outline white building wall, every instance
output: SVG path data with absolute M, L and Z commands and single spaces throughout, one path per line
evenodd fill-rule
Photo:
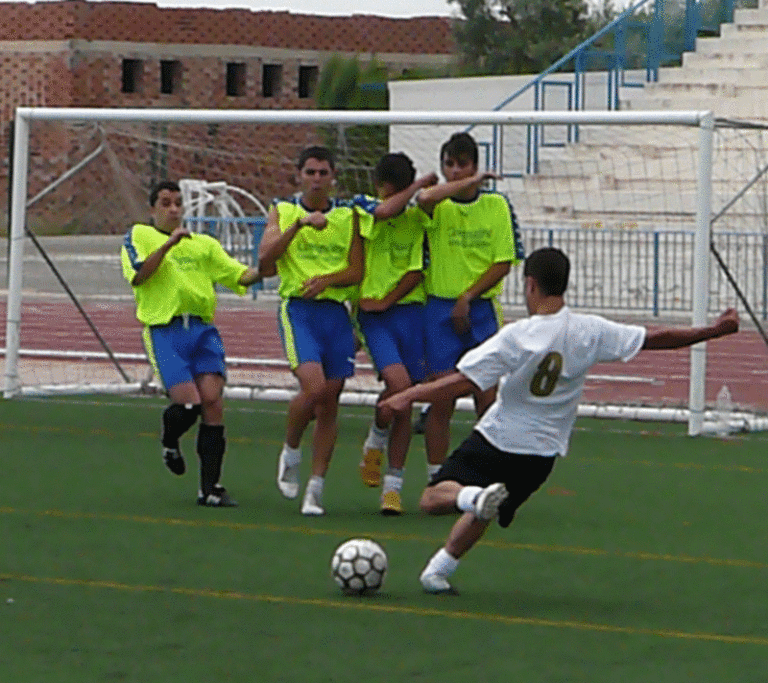
M 535 77 L 523 75 L 398 81 L 388 83 L 391 111 L 490 111 L 529 82 Z M 428 127 L 398 126 L 390 130 L 390 150 L 408 153 L 413 159 L 419 173 L 439 170 L 439 147 L 454 132 L 467 130 L 467 126 L 432 126 Z M 522 128 L 515 133 L 506 129 L 501 158 L 492 159 L 489 147 L 493 133 L 489 127 L 477 127 L 470 131 L 487 151 L 486 155 L 481 154 L 481 166 L 501 172 L 521 171 L 525 157 L 526 131 Z M 608 101 L 608 72 L 591 72 L 586 74 L 583 95 L 585 99 L 582 109 L 595 110 L 606 110 Z M 573 92 L 574 74 L 563 73 L 548 77 L 544 90 L 544 109 L 549 111 L 568 110 L 568 89 L 563 83 L 570 83 Z M 530 88 L 502 109 L 513 111 L 531 111 L 534 107 L 534 89 Z M 550 141 L 565 140 L 567 133 L 564 127 L 549 126 L 545 132 Z M 627 71 L 625 75 L 625 82 L 642 84 L 645 71 Z M 542 159 L 554 153 L 544 148 Z M 627 89 L 636 89 L 625 86 L 620 89 L 620 98 Z

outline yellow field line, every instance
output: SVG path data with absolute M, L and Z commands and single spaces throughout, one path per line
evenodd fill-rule
M 134 585 L 111 581 L 59 578 L 12 574 L 0 574 L 0 581 L 21 581 L 30 583 L 63 586 L 75 586 L 108 589 L 141 593 L 168 593 L 193 597 L 221 599 L 299 606 L 402 614 L 420 617 L 433 617 L 490 622 L 507 625 L 544 627 L 632 635 L 642 635 L 673 639 L 768 646 L 768 637 L 680 631 L 667 629 L 642 628 L 566 620 L 553 620 L 529 617 L 518 617 L 499 614 L 398 605 L 384 604 L 363 599 L 351 598 L 347 600 L 315 599 L 259 594 L 252 594 L 226 590 L 167 587 L 152 585 Z
M 328 536 L 344 538 L 364 532 L 341 529 L 322 529 L 302 525 L 290 526 L 261 523 L 232 522 L 224 520 L 195 520 L 176 518 L 159 518 L 144 516 L 61 511 L 55 509 L 38 511 L 4 507 L 0 507 L 0 515 L 30 515 L 75 520 L 91 520 L 114 521 L 156 525 L 228 529 L 234 531 L 254 531 L 299 534 L 309 536 Z M 477 544 L 497 549 L 603 557 L 619 557 L 629 559 L 759 569 L 768 569 L 768 563 L 742 559 L 663 554 L 640 551 L 609 551 L 604 549 L 567 546 L 517 543 L 498 540 L 482 540 Z M 377 531 L 375 535 L 378 540 L 399 542 L 412 541 L 428 544 L 440 543 L 442 538 L 392 532 Z

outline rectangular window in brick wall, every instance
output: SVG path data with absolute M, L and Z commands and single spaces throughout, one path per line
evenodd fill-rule
M 275 97 L 280 94 L 282 78 L 282 65 L 278 64 L 264 64 L 262 71 L 262 97 Z
M 177 60 L 160 60 L 160 90 L 161 94 L 170 94 L 179 93 L 181 86 L 181 81 L 182 69 L 181 62 Z
M 319 67 L 317 66 L 301 65 L 303 66 L 299 66 L 298 83 L 298 98 L 309 98 L 313 97 L 319 76 Z
M 246 93 L 246 67 L 245 63 L 237 63 L 229 62 L 226 68 L 226 92 L 227 96 L 236 97 L 244 96 Z
M 143 66 L 142 60 L 136 59 L 123 59 L 122 64 L 122 93 L 140 93 L 142 88 Z

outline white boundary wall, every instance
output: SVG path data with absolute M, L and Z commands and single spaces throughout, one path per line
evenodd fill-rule
M 530 75 L 512 76 L 480 76 L 476 77 L 394 81 L 388 83 L 390 111 L 396 112 L 419 111 L 462 111 L 470 104 L 473 109 L 489 111 L 530 82 L 535 77 Z M 585 73 L 582 91 L 584 112 L 606 112 L 608 95 L 607 87 L 609 75 L 605 70 Z M 435 135 L 433 149 L 426 151 L 410 149 L 399 150 L 400 143 L 396 138 L 392 140 L 392 151 L 406 151 L 412 158 L 419 174 L 434 171 L 438 164 L 439 146 L 456 130 L 455 125 Z M 552 81 L 575 82 L 573 73 L 549 75 L 545 93 L 546 113 L 567 113 L 568 107 L 566 87 L 551 85 Z M 534 89 L 530 88 L 503 108 L 503 112 L 529 113 L 534 111 Z M 625 71 L 625 82 L 642 83 L 645 78 L 645 70 Z M 619 88 L 619 98 L 623 99 L 623 92 L 639 90 L 638 88 L 624 86 Z M 541 149 L 542 160 L 549 154 L 557 156 L 558 152 Z

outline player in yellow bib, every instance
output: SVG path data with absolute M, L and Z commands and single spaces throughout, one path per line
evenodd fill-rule
M 200 487 L 197 500 L 198 504 L 211 507 L 230 507 L 236 504 L 219 482 L 226 445 L 223 420 L 223 391 L 226 373 L 223 344 L 213 321 L 217 300 L 214 284 L 221 284 L 243 296 L 248 286 L 260 280 L 259 273 L 229 256 L 217 240 L 210 236 L 191 233 L 181 226 L 183 212 L 180 188 L 175 182 L 165 181 L 156 186 L 149 195 L 153 225 L 136 224 L 126 234 L 121 252 L 123 275 L 132 286 L 136 300 L 136 316 L 144 326 L 143 338 L 148 356 L 171 401 L 163 414 L 161 439 L 165 464 L 172 473 L 182 475 L 187 468 L 179 447 L 179 438 L 192 427 L 201 414 L 196 447 L 200 462 Z
M 478 146 L 469 133 L 455 133 L 440 149 L 441 170 L 446 182 L 424 190 L 418 195 L 419 206 L 433 219 L 428 225 L 429 264 L 425 277 L 427 300 L 425 311 L 427 375 L 433 379 L 451 373 L 462 355 L 498 331 L 502 318 L 499 296 L 511 265 L 522 262 L 523 254 L 516 218 L 506 198 L 498 193 L 480 191 L 482 183 L 495 175 L 478 170 Z M 446 397 L 431 404 L 424 427 L 425 441 L 430 472 L 434 474 L 447 455 L 450 441 L 450 422 L 455 406 L 455 398 Z M 481 415 L 493 401 L 495 388 L 473 393 L 477 414 Z
M 353 202 L 376 217 L 371 230 L 363 234 L 365 251 L 365 272 L 360 288 L 358 321 L 369 354 L 385 386 L 381 399 L 424 379 L 424 317 L 423 258 L 425 227 L 428 218 L 420 208 L 406 205 L 416 192 L 437 182 L 437 176 L 432 173 L 416 179 L 412 161 L 403 152 L 383 155 L 373 171 L 379 199 L 357 195 Z M 411 437 L 411 422 L 409 416 L 397 415 L 391 425 L 383 420 L 377 411 L 363 447 L 363 459 L 359 466 L 362 479 L 367 486 L 378 487 L 381 483 L 381 462 L 386 451 L 388 462 L 380 502 L 382 515 L 398 515 L 402 513 L 401 494 L 404 468 Z
M 346 379 L 353 374 L 356 343 L 351 321 L 345 302 L 356 299 L 358 286 L 363 274 L 363 247 L 360 233 L 374 218 L 352 206 L 339 204 L 330 197 L 334 181 L 335 164 L 332 153 L 325 147 L 310 147 L 301 152 L 297 165 L 301 193 L 292 200 L 276 202 L 270 211 L 267 226 L 258 250 L 261 272 L 270 272 L 276 267 L 279 276 L 281 301 L 278 323 L 289 364 L 299 383 L 299 391 L 289 403 L 285 442 L 278 459 L 277 485 L 284 497 L 293 499 L 298 496 L 302 437 L 311 420 L 315 420 L 312 442 L 312 471 L 303 496 L 301 510 L 303 515 L 324 515 L 322 499 L 325 479 L 337 437 L 338 400 Z

